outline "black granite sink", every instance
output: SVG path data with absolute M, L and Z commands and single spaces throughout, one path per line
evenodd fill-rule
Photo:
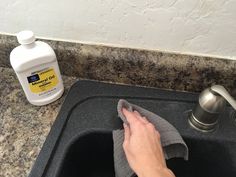
M 116 107 L 117 103 L 120 98 L 126 99 L 130 102 L 141 106 L 163 117 L 178 129 L 189 147 L 189 162 L 182 159 L 172 159 L 167 162 L 169 168 L 173 170 L 177 177 L 236 177 L 236 126 L 230 118 L 231 108 L 227 107 L 226 111 L 221 116 L 220 125 L 214 132 L 208 133 L 199 132 L 189 126 L 188 121 L 188 117 L 198 98 L 198 94 L 170 91 L 148 88 L 127 86 L 108 84 L 91 81 L 80 81 L 73 85 L 63 105 L 55 123 L 40 153 L 30 174 L 30 177 L 114 177 L 112 130 L 117 129 L 122 127 L 122 123 L 117 115 Z

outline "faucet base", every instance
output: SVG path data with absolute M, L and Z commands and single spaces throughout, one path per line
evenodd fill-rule
M 207 124 L 203 123 L 196 119 L 194 115 L 192 114 L 194 113 L 192 113 L 189 118 L 188 121 L 190 125 L 190 126 L 199 131 L 204 132 L 210 132 L 214 131 L 217 127 L 218 123 L 218 121 L 215 122 L 211 124 Z

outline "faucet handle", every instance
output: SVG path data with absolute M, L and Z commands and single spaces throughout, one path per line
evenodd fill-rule
M 220 95 L 227 100 L 230 105 L 236 110 L 236 100 L 234 100 L 234 99 L 223 86 L 219 85 L 215 85 L 210 88 L 213 92 L 215 92 Z

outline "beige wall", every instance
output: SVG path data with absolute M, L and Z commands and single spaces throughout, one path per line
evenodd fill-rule
M 221 57 L 227 57 L 236 59 L 236 0 L 40 0 L 2 0 L 0 4 L 0 33 L 15 33 L 21 30 L 30 29 L 34 31 L 37 36 L 48 38 L 52 38 L 85 42 L 92 43 L 102 43 L 128 47 L 165 50 L 170 51 L 175 51 L 183 53 L 189 53 L 209 55 L 215 55 Z

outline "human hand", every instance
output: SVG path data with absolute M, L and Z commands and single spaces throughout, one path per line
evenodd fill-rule
M 160 135 L 153 125 L 146 118 L 141 116 L 137 111 L 131 112 L 123 108 L 122 110 L 130 126 L 124 124 L 125 137 L 124 139 L 123 146 L 128 162 L 130 166 L 136 174 L 140 177 L 175 177 L 171 170 L 167 168 L 162 148 L 160 139 Z

